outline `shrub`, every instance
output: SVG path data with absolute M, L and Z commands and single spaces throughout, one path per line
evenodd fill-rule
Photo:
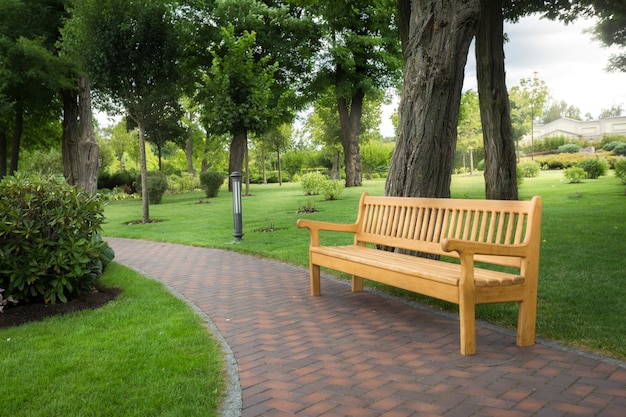
M 200 183 L 202 187 L 206 194 L 207 198 L 213 198 L 217 197 L 219 191 L 224 182 L 224 175 L 217 171 L 206 171 L 200 175 Z
M 614 168 L 615 176 L 621 179 L 622 183 L 626 185 L 626 158 L 622 158 L 614 164 Z
M 626 143 L 619 141 L 613 141 L 606 144 L 602 147 L 603 150 L 611 152 L 612 150 L 613 152 L 615 148 L 620 145 L 626 145 Z
M 105 172 L 100 172 L 98 179 L 98 189 L 113 189 L 117 187 L 126 187 L 133 193 L 137 191 L 136 184 L 137 173 L 132 171 L 119 171 L 112 174 L 109 174 Z
M 541 167 L 540 163 L 533 161 L 525 161 L 518 164 L 518 166 L 521 170 L 521 174 L 523 178 L 533 178 L 538 176 Z
M 575 144 L 569 143 L 570 144 L 565 144 L 558 147 L 558 152 L 561 153 L 577 153 L 581 150 L 579 146 Z
M 93 197 L 69 185 L 59 176 L 29 176 L 19 173 L 14 176 L 7 176 L 0 183 L 0 287 L 6 291 L 4 298 L 12 297 L 19 301 L 30 301 L 38 299 L 53 303 L 59 300 L 66 302 L 68 296 L 93 287 L 96 280 L 102 273 L 106 262 L 113 258 L 113 252 L 98 234 L 103 218 L 103 204 L 97 196 Z
M 162 200 L 163 194 L 167 191 L 168 187 L 167 176 L 163 172 L 159 171 L 147 171 L 148 199 L 150 204 L 160 204 Z M 138 177 L 136 181 L 138 185 L 138 192 L 142 193 L 141 188 L 141 177 Z
M 626 156 L 626 143 L 621 143 L 619 144 L 613 148 L 613 153 L 616 155 L 622 156 Z
M 553 155 L 548 155 L 536 157 L 534 159 L 548 169 L 563 169 L 578 165 L 576 164 L 588 156 L 578 153 L 574 154 L 564 153 L 563 154 Z
M 319 195 L 322 191 L 323 183 L 328 179 L 324 175 L 318 172 L 314 172 L 303 175 L 300 179 L 303 191 L 307 195 Z
M 335 200 L 339 198 L 344 188 L 343 183 L 337 180 L 325 180 L 322 184 L 321 188 L 321 192 L 326 200 Z
M 168 175 L 168 185 L 170 192 L 189 192 L 199 187 L 199 181 L 194 175 L 184 172 L 179 175 L 175 174 Z
M 570 183 L 582 183 L 582 180 L 586 178 L 587 174 L 584 169 L 583 169 L 579 167 L 572 167 L 565 169 L 563 172 L 565 177 L 568 181 Z
M 583 169 L 587 173 L 587 178 L 592 179 L 596 179 L 601 176 L 606 175 L 608 168 L 608 163 L 604 159 L 598 158 L 587 158 L 577 164 L 578 167 Z

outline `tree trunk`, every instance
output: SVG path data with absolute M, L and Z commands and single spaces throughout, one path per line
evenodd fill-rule
M 97 192 L 97 183 L 100 165 L 99 154 L 99 145 L 95 136 L 93 122 L 93 117 L 91 103 L 91 97 L 90 82 L 88 78 L 84 77 L 79 77 L 78 86 L 80 128 L 79 159 L 78 171 L 79 175 L 77 185 L 84 190 L 87 194 L 92 195 Z
M 196 175 L 196 171 L 193 165 L 193 130 L 191 126 L 189 128 L 189 134 L 188 138 L 186 142 L 185 152 L 187 161 L 187 169 L 190 174 L 195 177 Z M 190 112 L 190 120 L 192 120 L 192 115 Z
M 7 172 L 7 135 L 5 129 L 0 132 L 0 180 L 6 176 Z
M 150 220 L 149 215 L 149 197 L 148 192 L 147 169 L 146 149 L 145 134 L 145 130 L 143 121 L 139 121 L 137 122 L 139 134 L 140 156 L 140 161 L 142 205 L 142 219 L 143 223 L 149 223 Z
M 344 162 L 346 174 L 345 187 L 362 186 L 362 173 L 359 138 L 361 127 L 364 93 L 360 88 L 353 96 L 349 105 L 345 98 L 339 98 L 338 102 L 341 130 L 341 140 L 344 151 Z
M 209 167 L 210 169 L 212 165 L 212 163 L 208 161 L 207 156 L 209 154 L 211 137 L 207 134 L 206 136 L 205 134 L 205 143 L 202 161 L 201 164 L 201 169 L 200 173 L 202 174 L 208 171 Z
M 510 107 L 508 93 L 505 80 L 503 21 L 501 0 L 481 0 L 481 13 L 476 32 L 476 54 L 478 89 L 485 155 L 485 172 L 484 170 L 486 198 L 491 199 L 514 200 L 518 199 L 515 144 L 510 114 Z
M 276 151 L 277 153 L 277 162 L 278 178 L 279 186 L 282 186 L 282 173 L 281 160 L 280 147 L 277 147 Z
M 21 141 L 22 132 L 23 128 L 23 110 L 20 104 L 16 105 L 15 122 L 11 152 L 10 175 L 14 175 L 18 168 L 19 153 Z
M 405 61 L 404 82 L 400 107 L 398 140 L 391 162 L 385 192 L 389 196 L 449 197 L 457 135 L 456 131 L 466 60 L 480 10 L 480 0 L 461 1 L 399 0 L 399 9 L 401 13 L 411 10 L 410 18 L 400 14 L 401 29 L 408 26 L 408 33 L 401 34 Z
M 62 139 L 62 156 L 64 175 L 67 183 L 76 187 L 79 177 L 79 132 L 78 125 L 79 113 L 78 96 L 76 90 L 65 90 L 61 92 L 63 104 Z
M 245 155 L 245 151 L 247 144 L 247 132 L 244 128 L 234 134 L 230 147 L 229 171 L 229 175 L 235 172 L 239 172 L 243 174 L 243 164 Z M 233 191 L 231 185 L 229 185 L 229 191 Z

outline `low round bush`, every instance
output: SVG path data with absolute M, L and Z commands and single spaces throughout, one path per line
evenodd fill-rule
M 325 180 L 321 186 L 321 192 L 326 200 L 337 200 L 340 196 L 343 191 L 344 187 L 343 183 L 337 180 Z
M 596 179 L 601 176 L 606 175 L 609 167 L 608 162 L 603 159 L 599 158 L 588 158 L 581 161 L 577 164 L 578 167 L 583 169 L 587 174 L 587 178 L 592 179 Z
M 619 144 L 613 148 L 613 152 L 615 155 L 622 156 L 626 156 L 626 143 L 621 143 Z
M 622 158 L 614 163 L 614 170 L 615 176 L 621 179 L 622 183 L 626 185 L 626 158 Z
M 564 170 L 563 173 L 565 177 L 568 181 L 570 183 L 582 183 L 583 179 L 587 178 L 587 173 L 582 168 L 578 167 L 571 167 Z
M 303 191 L 305 195 L 319 195 L 322 191 L 323 184 L 327 180 L 326 176 L 319 172 L 314 172 L 303 175 L 300 179 Z
M 558 147 L 558 152 L 561 153 L 577 153 L 580 151 L 580 147 L 578 145 L 570 143 L 571 144 L 565 144 Z
M 521 173 L 524 178 L 533 178 L 538 176 L 541 167 L 540 163 L 533 161 L 525 161 L 518 164 L 518 166 L 521 170 Z
M 203 190 L 205 191 L 207 198 L 213 198 L 217 197 L 219 191 L 224 182 L 224 176 L 220 172 L 216 171 L 208 171 L 200 174 L 200 182 Z
M 14 176 L 7 176 L 0 183 L 0 288 L 5 290 L 4 297 L 10 296 L 19 301 L 43 300 L 52 304 L 59 300 L 66 302 L 68 296 L 92 288 L 96 280 L 102 273 L 106 262 L 112 259 L 113 253 L 99 235 L 103 218 L 103 205 L 97 196 L 90 196 L 65 182 L 62 176 L 30 176 L 18 173 Z
M 163 172 L 159 171 L 147 171 L 148 199 L 150 204 L 159 204 L 162 202 L 162 198 L 164 194 L 168 189 L 168 185 L 167 176 Z M 141 177 L 138 177 L 137 180 L 138 188 L 138 192 L 141 193 Z
M 602 147 L 603 150 L 608 151 L 614 151 L 614 149 L 618 146 L 622 145 L 626 146 L 626 143 L 619 141 L 613 141 L 606 144 Z

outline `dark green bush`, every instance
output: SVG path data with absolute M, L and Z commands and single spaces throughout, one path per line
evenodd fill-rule
M 568 143 L 570 144 L 565 144 L 558 147 L 558 153 L 578 153 L 580 150 L 580 146 L 577 145 L 572 143 Z
M 42 299 L 46 302 L 66 301 L 68 296 L 93 287 L 96 280 L 102 273 L 105 263 L 114 257 L 111 250 L 98 234 L 103 218 L 103 209 L 101 201 L 65 183 L 63 177 L 48 176 L 42 177 L 19 174 L 6 177 L 0 183 L 0 288 L 5 290 L 4 297 L 11 296 L 18 301 L 28 301 Z
M 592 179 L 596 179 L 601 176 L 606 175 L 609 167 L 608 162 L 603 159 L 599 158 L 588 158 L 581 161 L 577 164 L 578 167 L 583 169 L 587 174 L 587 178 Z
M 150 204 L 160 204 L 162 200 L 163 194 L 167 191 L 168 187 L 167 176 L 163 172 L 159 171 L 147 171 L 148 199 Z M 138 185 L 138 192 L 142 193 L 141 192 L 141 177 L 139 176 L 136 181 Z
M 606 144 L 602 147 L 603 150 L 608 151 L 614 151 L 615 148 L 620 145 L 626 145 L 626 143 L 619 141 L 613 141 Z
M 626 143 L 621 143 L 617 145 L 613 148 L 613 151 L 616 156 L 617 155 L 622 156 L 626 156 Z
M 98 189 L 107 189 L 112 190 L 112 189 L 120 187 L 133 193 L 138 191 L 136 187 L 137 181 L 137 173 L 132 171 L 119 171 L 112 174 L 108 174 L 107 172 L 100 172 L 98 178 Z
M 200 174 L 200 182 L 202 187 L 205 191 L 207 198 L 213 198 L 217 197 L 219 191 L 224 182 L 224 176 L 220 172 L 214 171 L 208 171 Z

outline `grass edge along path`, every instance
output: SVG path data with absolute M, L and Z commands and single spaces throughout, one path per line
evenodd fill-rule
M 626 199 L 621 181 L 610 172 L 607 176 L 577 184 L 567 184 L 561 171 L 542 171 L 538 177 L 525 179 L 520 189 L 520 199 L 528 199 L 533 195 L 543 196 L 542 246 L 541 250 L 537 330 L 540 337 L 622 360 L 626 359 L 626 321 L 622 319 L 626 306 L 626 287 L 623 283 L 626 273 Z M 141 202 L 137 200 L 109 202 L 105 208 L 106 222 L 104 229 L 105 236 L 143 239 L 225 249 L 276 259 L 307 268 L 309 233 L 296 227 L 295 222 L 300 217 L 344 223 L 354 222 L 359 196 L 365 191 L 373 195 L 384 195 L 384 179 L 365 181 L 363 187 L 346 188 L 338 201 L 324 201 L 323 196 L 303 196 L 300 184 L 256 185 L 251 186 L 252 196 L 243 197 L 244 240 L 238 244 L 233 243 L 232 198 L 223 188 L 217 198 L 208 200 L 201 192 L 164 196 L 163 204 L 150 206 L 151 218 L 162 222 L 143 225 L 127 225 L 141 217 Z M 510 328 L 516 326 L 517 306 L 513 303 L 478 306 L 477 317 L 482 320 Z M 456 198 L 484 198 L 484 180 L 481 175 L 469 176 L 454 175 L 452 182 L 452 196 Z M 455 311 L 456 306 L 386 287 L 385 291 L 440 308 Z M 322 237 L 322 244 L 343 244 L 351 242 L 351 236 L 344 234 L 328 234 Z M 314 213 L 299 213 L 300 208 L 316 208 Z
M 87 310 L 16 327 L 0 330 L 2 382 L 0 389 L 4 415 L 34 417 L 70 415 L 91 416 L 111 415 L 136 416 L 169 416 L 192 415 L 217 416 L 225 394 L 225 382 L 223 352 L 219 343 L 211 335 L 201 317 L 182 300 L 169 292 L 160 282 L 144 277 L 128 268 L 114 262 L 108 266 L 100 281 L 103 285 L 122 288 L 123 292 L 116 300 L 97 310 Z

